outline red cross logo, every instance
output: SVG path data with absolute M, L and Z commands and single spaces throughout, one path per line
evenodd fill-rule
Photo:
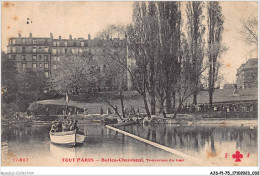
M 232 158 L 235 159 L 235 162 L 241 162 L 241 160 L 239 160 L 243 158 L 243 154 L 242 154 L 238 151 L 236 151 L 235 154 L 232 155 Z

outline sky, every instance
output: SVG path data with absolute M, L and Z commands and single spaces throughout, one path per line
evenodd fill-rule
M 132 2 L 81 2 L 32 2 L 11 2 L 2 2 L 1 13 L 1 19 L 2 23 L 1 30 L 1 48 L 3 52 L 7 50 L 8 39 L 12 37 L 17 37 L 19 32 L 24 38 L 24 36 L 28 37 L 30 32 L 32 33 L 33 37 L 49 37 L 52 32 L 55 39 L 60 36 L 63 38 L 69 38 L 70 33 L 74 39 L 81 37 L 86 38 L 90 33 L 93 39 L 96 33 L 102 30 L 109 24 L 127 24 L 132 22 Z M 220 71 L 224 79 L 222 83 L 235 83 L 236 79 L 236 70 L 251 57 L 257 57 L 257 52 L 251 53 L 249 52 L 253 49 L 243 41 L 239 31 L 241 20 L 253 16 L 257 17 L 257 2 L 233 1 L 220 2 L 222 7 L 222 11 L 225 18 L 223 37 L 223 43 L 228 49 L 221 59 L 223 65 Z M 26 24 L 28 20 L 30 24 Z

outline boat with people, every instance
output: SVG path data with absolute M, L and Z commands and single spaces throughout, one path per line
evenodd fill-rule
M 51 143 L 58 145 L 62 145 L 71 146 L 73 147 L 81 145 L 84 143 L 86 136 L 83 132 L 79 131 L 78 127 L 77 126 L 77 120 L 75 121 L 71 119 L 69 119 L 67 124 L 62 124 L 61 121 L 57 122 L 53 122 L 53 124 L 50 132 L 49 132 Z
M 60 121 L 56 121 L 52 122 L 52 126 L 50 131 L 49 134 L 51 142 L 51 143 L 59 145 L 63 145 L 75 147 L 76 146 L 81 145 L 83 144 L 86 137 L 86 136 L 83 132 L 79 131 L 79 129 L 77 126 L 77 120 L 73 120 L 72 118 L 68 118 L 68 119 L 67 123 L 63 123 Z M 68 109 L 68 105 L 69 101 L 68 93 L 66 93 L 66 100 L 67 108 L 65 109 Z M 70 113 L 66 113 L 67 115 Z M 67 118 L 65 115 L 64 118 L 66 117 Z
M 74 131 L 56 132 L 50 132 L 50 139 L 53 144 L 62 145 L 66 145 L 74 147 L 80 145 L 82 145 L 86 137 L 84 133 L 79 131 L 74 130 Z

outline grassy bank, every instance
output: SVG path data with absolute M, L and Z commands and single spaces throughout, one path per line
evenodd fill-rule
M 92 95 L 83 94 L 75 96 L 70 97 L 69 105 L 74 107 L 83 108 L 87 109 L 88 113 L 93 114 L 100 114 L 101 106 L 105 114 L 108 108 L 112 110 L 106 102 L 104 98 L 108 99 L 113 105 L 117 105 L 119 112 L 121 112 L 119 95 L 114 92 L 107 92 L 103 93 Z M 239 90 L 240 96 L 233 96 L 233 89 L 216 89 L 213 98 L 213 102 L 239 101 L 248 100 L 257 100 L 257 88 L 251 89 L 243 89 Z M 144 113 L 145 111 L 142 99 L 138 93 L 134 91 L 124 91 L 124 103 L 126 108 L 130 109 L 131 106 L 135 108 L 136 111 L 138 107 L 141 113 Z M 66 106 L 65 98 L 61 98 L 59 99 L 52 99 L 48 100 L 38 101 L 38 103 L 43 104 L 49 104 Z M 208 99 L 209 99 L 207 91 L 203 91 L 198 94 L 198 103 L 208 103 Z M 192 103 L 192 99 L 190 98 L 184 103 Z

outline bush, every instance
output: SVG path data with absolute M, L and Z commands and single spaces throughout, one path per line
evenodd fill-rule
M 45 115 L 46 113 L 46 109 L 44 105 L 36 103 L 37 102 L 32 102 L 34 103 L 31 103 L 29 107 L 28 108 L 28 109 L 32 114 L 36 116 L 41 115 Z
M 13 103 L 8 103 L 10 104 L 4 103 L 3 102 L 1 107 L 2 107 L 1 115 L 2 113 L 2 118 L 7 119 L 11 119 L 15 117 L 15 113 L 19 111 L 18 110 L 17 104 Z
M 19 93 L 17 97 L 17 99 L 18 111 L 22 112 L 26 112 L 28 108 L 32 102 L 36 101 L 37 97 L 37 94 L 35 93 Z

